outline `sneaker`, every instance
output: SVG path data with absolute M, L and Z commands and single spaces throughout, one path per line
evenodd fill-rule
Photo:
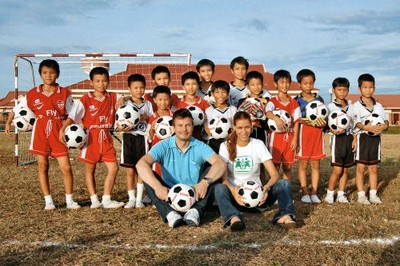
M 145 204 L 150 204 L 152 202 L 149 196 L 147 195 L 146 194 L 142 200 L 142 203 Z
M 302 195 L 301 202 L 306 203 L 311 203 L 312 202 L 310 196 L 308 195 L 304 195 L 303 197 Z
M 321 203 L 321 201 L 318 197 L 317 195 L 311 195 L 311 202 L 314 203 Z
M 190 226 L 199 226 L 200 222 L 200 220 L 199 213 L 197 209 L 192 208 L 187 212 L 185 214 L 183 219 L 186 224 Z
M 110 200 L 109 202 L 103 203 L 102 202 L 102 207 L 106 209 L 115 209 L 123 207 L 125 203 L 116 201 L 114 200 Z
M 182 216 L 175 211 L 170 211 L 166 217 L 166 218 L 168 222 L 169 227 L 174 228 L 178 227 L 178 226 L 182 225 L 183 221 Z
M 344 195 L 340 196 L 338 196 L 336 200 L 336 202 L 343 203 L 349 203 L 349 202 L 346 196 Z
M 334 198 L 331 196 L 326 195 L 326 197 L 324 199 L 325 202 L 331 204 L 335 203 L 334 202 Z
M 137 201 L 135 205 L 135 208 L 141 208 L 145 206 L 142 201 Z
M 94 201 L 96 202 L 92 202 L 90 206 L 90 208 L 94 209 L 102 207 L 102 203 L 101 205 L 100 201 Z
M 135 206 L 136 201 L 134 200 L 130 200 L 125 204 L 124 208 L 128 209 L 136 207 Z
M 368 200 L 366 196 L 362 197 L 358 197 L 358 203 L 366 205 L 370 205 L 371 204 Z
M 54 210 L 56 208 L 53 202 L 49 203 L 48 202 L 45 206 L 44 210 Z
M 377 196 L 370 196 L 369 202 L 375 204 L 381 204 L 383 203 L 379 197 Z
M 76 202 L 74 201 L 70 202 L 69 201 L 66 205 L 66 208 L 69 209 L 78 209 L 82 207 Z

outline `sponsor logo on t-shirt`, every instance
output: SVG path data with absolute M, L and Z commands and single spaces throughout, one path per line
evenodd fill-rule
M 251 157 L 249 156 L 239 156 L 235 159 L 234 166 L 234 171 L 237 172 L 251 172 L 253 168 L 253 161 Z

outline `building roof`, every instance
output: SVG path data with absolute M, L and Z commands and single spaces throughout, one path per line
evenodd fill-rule
M 374 94 L 373 96 L 378 102 L 382 104 L 384 108 L 388 109 L 388 108 L 392 109 L 397 108 L 395 109 L 400 109 L 400 94 Z M 359 94 L 349 94 L 347 98 L 353 102 L 355 102 L 359 100 L 360 96 Z
M 13 108 L 15 105 L 15 91 L 13 90 L 11 91 L 9 91 L 5 97 L 1 99 L 0 100 L 0 108 Z M 24 91 L 19 91 L 18 93 L 18 97 L 21 97 L 26 95 L 26 92 Z

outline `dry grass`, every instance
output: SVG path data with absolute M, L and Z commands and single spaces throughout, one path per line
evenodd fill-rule
M 288 232 L 271 224 L 275 209 L 261 214 L 244 214 L 247 228 L 244 232 L 234 233 L 221 227 L 222 220 L 216 213 L 208 215 L 203 226 L 196 228 L 182 227 L 172 230 L 161 221 L 155 209 L 150 207 L 132 210 L 91 210 L 88 206 L 89 202 L 83 178 L 83 165 L 75 160 L 72 161 L 75 177 L 75 198 L 85 207 L 77 211 L 65 210 L 62 181 L 55 161 L 51 161 L 50 173 L 53 196 L 59 208 L 51 212 L 42 211 L 42 198 L 38 186 L 36 164 L 15 168 L 13 156 L 13 143 L 0 134 L 1 148 L 0 189 L 1 193 L 0 204 L 0 265 L 22 264 L 27 265 L 97 265 L 101 264 L 118 265 L 175 265 L 179 264 L 202 265 L 230 263 L 232 265 L 348 265 L 396 265 L 400 258 L 400 201 L 399 160 L 398 149 L 400 142 L 399 135 L 384 135 L 383 140 L 383 160 L 379 168 L 379 192 L 385 204 L 378 206 L 361 206 L 354 202 L 356 194 L 354 178 L 349 181 L 349 195 L 353 202 L 349 204 L 319 205 L 304 205 L 299 202 L 299 185 L 297 180 L 292 181 L 296 208 L 301 227 Z M 118 176 L 114 197 L 126 201 L 125 178 L 123 168 Z M 320 197 L 324 196 L 330 169 L 329 163 L 327 159 L 322 162 Z M 97 172 L 98 187 L 100 192 L 106 167 L 99 165 Z M 396 239 L 390 244 L 369 243 L 367 239 Z M 351 240 L 365 240 L 357 244 Z M 354 176 L 354 168 L 350 176 Z

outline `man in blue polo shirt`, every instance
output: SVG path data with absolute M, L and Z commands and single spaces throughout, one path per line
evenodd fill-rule
M 145 183 L 146 189 L 152 201 L 156 207 L 164 222 L 168 222 L 169 226 L 173 228 L 185 223 L 191 226 L 199 226 L 200 220 L 204 215 L 208 205 L 218 205 L 220 212 L 224 219 L 224 226 L 230 226 L 232 230 L 243 230 L 245 226 L 241 220 L 239 211 L 232 205 L 229 192 L 226 186 L 220 183 L 213 183 L 223 176 L 226 169 L 226 164 L 220 156 L 216 154 L 209 146 L 198 140 L 192 137 L 193 129 L 193 118 L 188 110 L 183 108 L 176 111 L 173 116 L 173 126 L 175 130 L 175 136 L 157 143 L 149 152 L 140 159 L 136 166 L 138 173 L 142 178 Z M 179 183 L 187 184 L 193 187 L 196 194 L 196 203 L 183 217 L 168 204 L 168 189 Z M 154 162 L 160 163 L 163 178 L 159 177 L 151 168 Z M 208 162 L 211 166 L 207 172 L 202 172 L 204 162 Z

